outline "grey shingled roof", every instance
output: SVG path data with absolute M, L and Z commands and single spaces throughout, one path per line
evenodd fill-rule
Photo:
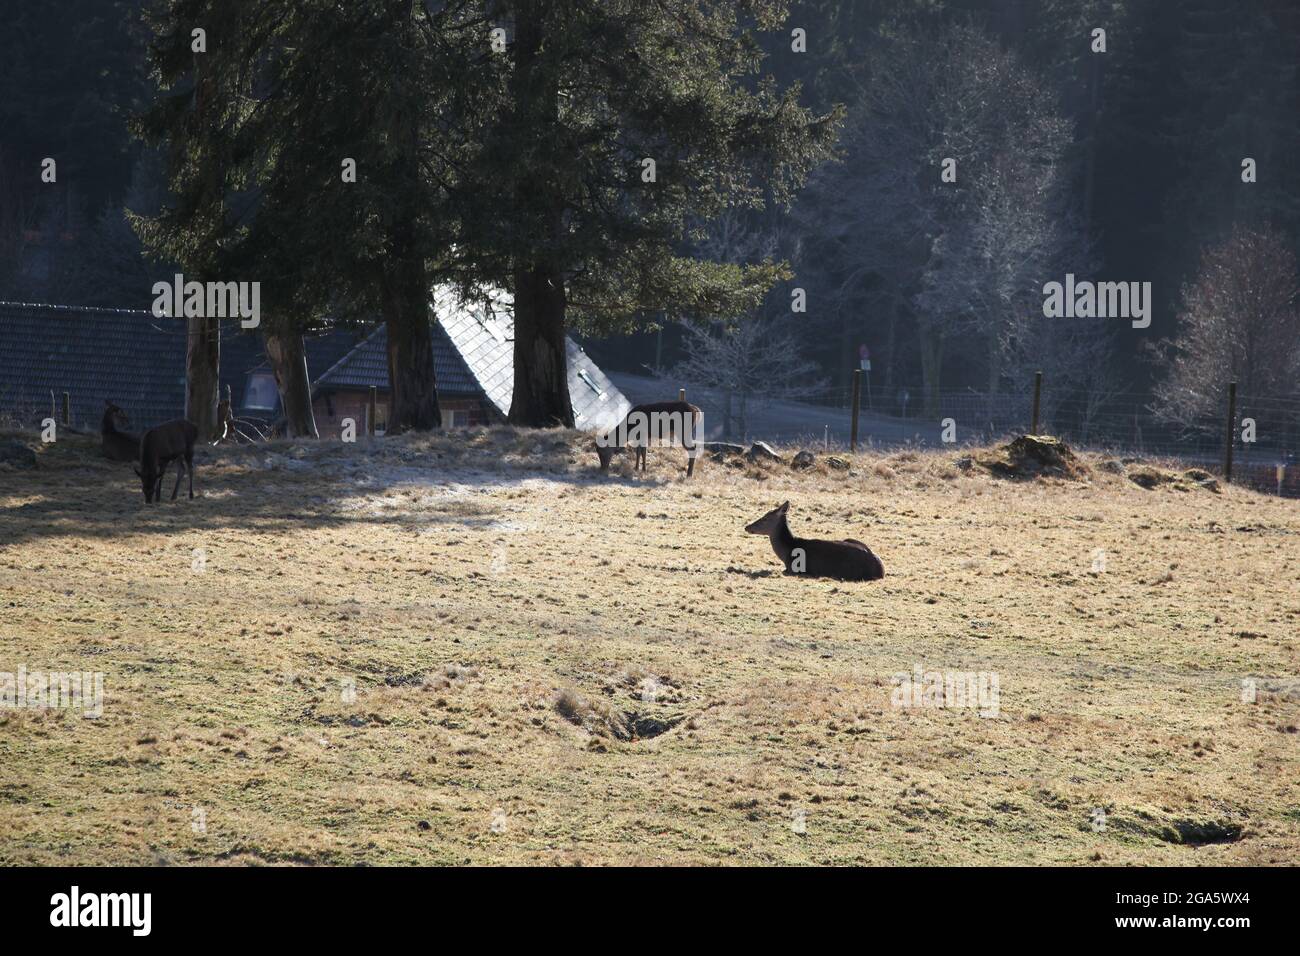
M 84 426 L 96 425 L 102 417 L 104 399 L 111 399 L 126 410 L 137 430 L 180 415 L 184 407 L 185 357 L 185 329 L 179 320 L 156 318 L 146 311 L 80 308 L 38 304 L 0 303 L 0 408 L 30 422 L 45 416 L 51 407 L 50 391 L 54 392 L 60 407 L 64 390 L 69 392 L 73 424 Z
M 382 390 L 389 389 L 386 328 L 380 326 L 318 377 L 314 383 L 315 390 L 330 388 L 353 388 L 366 389 L 372 386 Z M 439 395 L 482 397 L 483 393 L 464 361 L 445 332 L 435 323 L 432 332 L 435 378 Z
M 185 327 L 182 320 L 156 317 L 144 310 L 122 310 L 0 302 L 0 409 L 38 420 L 49 410 L 51 389 L 61 403 L 62 391 L 69 391 L 74 424 L 92 426 L 101 419 L 104 399 L 111 399 L 127 411 L 135 428 L 143 428 L 184 414 Z M 513 326 L 508 295 L 498 294 L 490 317 L 482 306 L 462 307 L 448 290 L 436 290 L 433 303 L 439 319 L 433 329 L 434 364 L 440 394 L 484 397 L 504 416 L 508 414 L 513 388 Z M 357 343 L 357 333 L 342 330 L 307 338 L 308 365 L 317 390 L 328 387 L 388 388 L 386 334 L 382 326 Z M 567 339 L 569 387 L 578 429 L 610 429 L 626 414 L 631 404 L 578 345 Z M 234 321 L 222 333 L 221 385 L 231 385 L 235 408 L 241 408 L 247 372 L 265 366 L 260 335 L 243 333 Z
M 147 311 L 0 302 L 0 408 L 30 423 L 49 413 L 51 389 L 60 407 L 64 390 L 69 393 L 73 424 L 92 428 L 101 420 L 105 398 L 126 409 L 136 431 L 185 414 L 185 326 L 183 320 L 156 317 Z M 241 330 L 237 322 L 223 323 L 220 371 L 220 387 L 230 386 L 235 408 L 241 408 L 249 371 L 268 368 L 261 335 Z M 327 368 L 356 345 L 356 333 L 343 330 L 306 338 L 309 371 Z
M 491 402 L 503 416 L 508 414 L 513 392 L 513 324 L 510 297 L 502 292 L 493 295 L 490 309 L 481 303 L 461 303 L 453 291 L 440 288 L 434 292 L 434 307 L 442 327 Z M 619 423 L 630 408 L 631 404 L 578 345 L 566 337 L 569 389 L 577 428 L 605 430 Z

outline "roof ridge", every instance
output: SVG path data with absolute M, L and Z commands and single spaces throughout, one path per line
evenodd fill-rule
M 138 309 L 122 309 L 107 307 L 85 306 L 71 306 L 46 303 L 33 303 L 4 300 L 0 300 L 0 308 L 9 307 L 27 309 L 40 309 L 58 312 L 94 312 L 128 314 L 154 317 L 150 310 Z
M 372 331 L 361 340 L 355 344 L 339 359 L 322 373 L 314 378 L 312 392 L 314 396 L 319 385 L 326 383 L 326 379 L 334 372 L 339 369 L 374 337 L 387 328 L 383 323 L 379 323 Z

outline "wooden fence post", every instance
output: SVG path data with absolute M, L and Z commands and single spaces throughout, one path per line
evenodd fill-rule
M 372 437 L 376 434 L 377 410 L 377 386 L 369 386 L 368 413 L 368 435 Z
M 863 372 L 861 368 L 853 371 L 852 388 L 851 423 L 850 450 L 855 452 L 858 438 L 861 385 Z
M 678 402 L 686 402 L 686 390 L 683 388 L 679 388 L 679 395 Z
M 1041 391 L 1043 375 L 1042 371 L 1038 371 L 1035 375 L 1032 409 L 1032 415 L 1031 434 L 1035 435 L 1039 434 L 1040 411 Z
M 70 393 L 65 390 L 62 394 L 62 423 L 66 426 L 70 426 Z
M 1236 427 L 1236 399 L 1237 381 L 1231 381 L 1228 388 L 1228 411 L 1224 470 L 1225 482 L 1230 483 L 1232 479 L 1233 456 Z

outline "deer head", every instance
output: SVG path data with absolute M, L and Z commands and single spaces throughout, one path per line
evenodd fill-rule
M 108 415 L 116 428 L 128 428 L 130 425 L 130 419 L 126 412 L 121 408 L 109 400 L 104 400 L 106 417 Z
M 780 527 L 786 516 L 790 503 L 787 501 L 745 527 L 747 533 L 769 535 Z

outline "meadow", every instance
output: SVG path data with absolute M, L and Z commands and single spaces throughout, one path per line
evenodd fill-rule
M 1300 515 L 1296 503 L 1235 488 L 1132 481 L 1136 469 L 1084 454 L 1071 476 L 1012 480 L 949 451 L 862 452 L 798 472 L 783 464 L 703 461 L 688 481 L 681 450 L 653 449 L 645 476 L 621 461 L 601 477 L 588 434 L 497 428 L 357 442 L 279 443 L 201 450 L 193 499 L 146 506 L 130 467 L 97 459 L 97 439 L 73 437 L 40 448 L 36 468 L 0 471 L 0 671 L 73 669 L 104 674 L 103 715 L 90 719 L 71 709 L 0 708 L 0 864 L 1045 864 L 1146 865 L 1294 864 L 1300 856 Z M 767 542 L 741 528 L 786 499 L 796 535 L 864 540 L 884 561 L 884 581 L 849 584 L 785 574 Z M 965 707 L 899 706 L 896 674 L 996 674 L 996 715 Z

